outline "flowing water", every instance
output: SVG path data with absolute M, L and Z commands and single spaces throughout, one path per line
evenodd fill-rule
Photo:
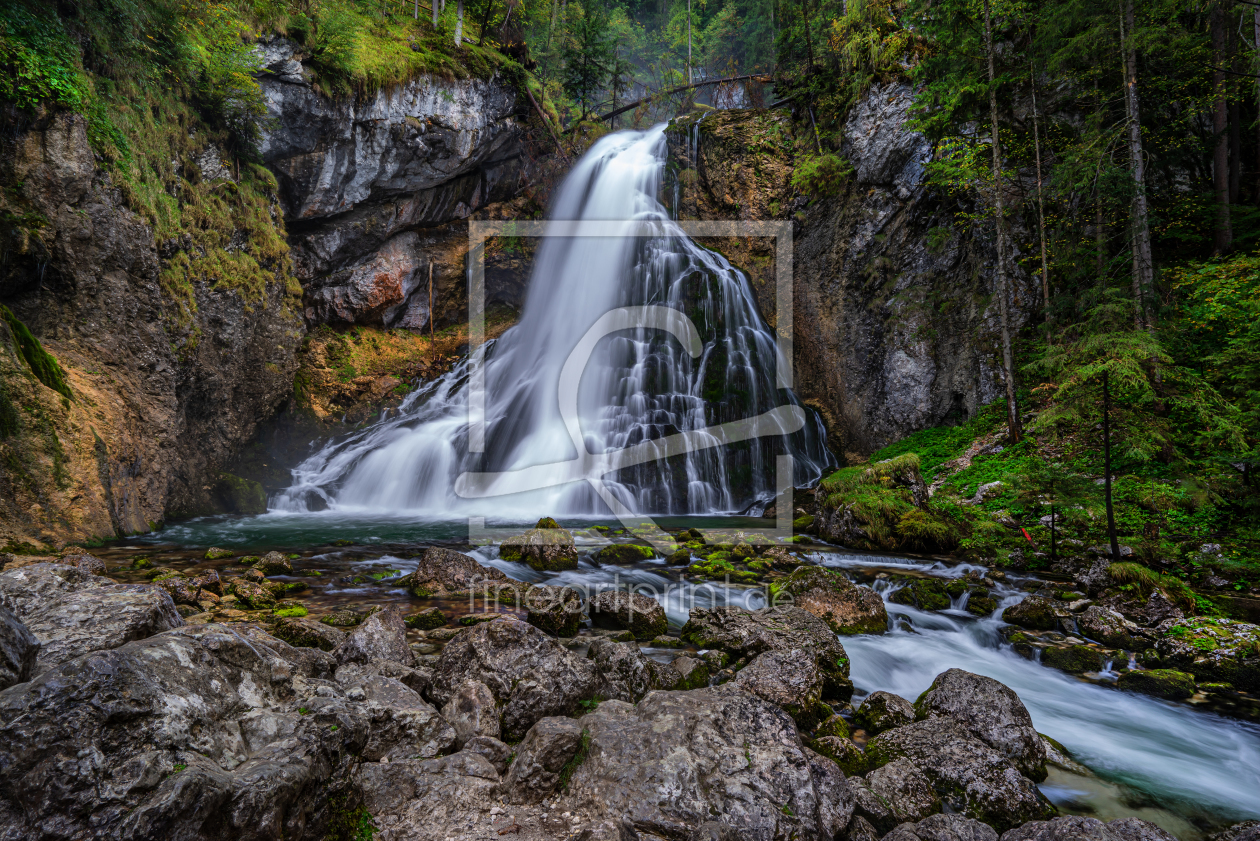
M 649 455 L 640 463 L 613 470 L 604 483 L 611 498 L 633 514 L 700 514 L 741 511 L 770 498 L 775 490 L 775 455 L 785 452 L 794 456 L 794 485 L 815 482 L 830 463 L 820 422 L 788 390 L 776 388 L 776 339 L 759 313 L 747 278 L 724 258 L 695 244 L 672 222 L 658 200 L 667 149 L 663 126 L 644 132 L 621 132 L 603 138 L 577 163 L 559 191 L 550 224 L 611 222 L 609 236 L 546 236 L 540 244 L 526 302 L 518 324 L 484 349 L 484 453 L 470 444 L 470 367 L 481 355 L 408 397 L 397 415 L 325 448 L 296 468 L 294 485 L 273 502 L 276 510 L 294 512 L 327 507 L 337 514 L 403 512 L 425 517 L 477 516 L 608 515 L 611 506 L 591 484 L 571 481 L 570 462 L 589 453 L 604 456 L 646 446 Z M 649 313 L 591 346 L 571 416 L 566 416 L 561 374 L 580 341 L 608 313 L 624 307 L 663 307 L 687 317 L 701 341 L 692 349 L 654 328 Z M 770 418 L 758 439 L 716 447 L 718 425 L 764 415 Z M 494 499 L 459 499 L 460 475 L 466 473 L 503 473 L 484 491 Z M 691 451 L 671 455 L 660 441 L 690 434 Z

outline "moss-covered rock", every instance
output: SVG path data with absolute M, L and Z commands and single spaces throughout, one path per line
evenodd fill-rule
M 809 741 L 810 748 L 816 752 L 833 760 L 847 776 L 860 776 L 870 770 L 870 762 L 864 752 L 848 739 L 832 735 L 826 735 Z
M 290 617 L 279 617 L 270 628 L 272 635 L 296 647 L 318 648 L 325 651 L 332 651 L 344 641 L 346 634 L 325 623 L 318 622 L 308 618 Z
M 445 615 L 438 607 L 430 607 L 404 617 L 404 624 L 408 627 L 421 630 L 431 630 L 443 626 L 448 622 Z
M 270 610 L 274 608 L 277 600 L 275 595 L 266 588 L 256 583 L 240 578 L 234 578 L 226 582 L 239 604 L 250 609 L 261 610 Z
M 614 543 L 599 550 L 592 558 L 598 563 L 607 564 L 628 565 L 642 562 L 656 556 L 655 550 L 650 547 L 629 543 Z
M 212 547 L 207 550 L 203 556 L 205 560 L 219 560 L 233 557 L 235 553 L 230 550 L 217 547 Z
M 591 598 L 589 608 L 592 624 L 597 627 L 629 630 L 633 635 L 633 639 L 649 640 L 664 634 L 668 629 L 667 617 L 660 603 L 642 594 L 618 590 L 601 592 Z
M 915 720 L 915 708 L 909 701 L 897 695 L 883 691 L 877 691 L 867 696 L 857 710 L 854 717 L 855 723 L 871 735 L 905 725 Z
M 779 585 L 777 593 L 784 596 L 791 596 L 794 604 L 826 621 L 834 632 L 840 634 L 878 634 L 887 631 L 887 613 L 882 598 L 871 589 L 856 585 L 842 575 L 819 566 L 800 566 Z
M 1120 675 L 1117 685 L 1120 689 L 1172 700 L 1179 700 L 1191 697 L 1195 691 L 1195 677 L 1191 674 L 1171 669 L 1156 669 L 1152 670 L 1131 670 Z
M 578 555 L 575 542 L 571 533 L 563 528 L 545 528 L 540 525 L 521 534 L 504 540 L 500 547 L 500 558 L 511 561 L 520 561 L 539 571 L 560 571 L 576 569 L 578 565 Z M 539 524 L 555 523 L 549 518 L 543 518 Z
M 293 575 L 293 564 L 285 554 L 273 551 L 255 560 L 253 564 L 254 568 L 266 575 Z
M 267 496 L 263 487 L 259 482 L 243 478 L 225 472 L 219 474 L 213 487 L 212 492 L 216 500 L 226 511 L 240 515 L 256 515 L 265 513 L 267 509 Z
M 830 736 L 846 739 L 850 738 L 851 732 L 850 727 L 847 721 L 841 715 L 832 715 L 821 722 L 813 735 L 815 739 Z
M 320 617 L 319 621 L 324 624 L 337 628 L 349 628 L 357 626 L 363 622 L 367 617 L 363 614 L 348 610 L 338 610 Z
M 1225 618 L 1203 617 L 1185 618 L 1171 626 L 1155 646 L 1160 662 L 1166 666 L 1193 674 L 1198 681 L 1228 683 L 1243 691 L 1260 691 L 1260 626 Z
M 951 602 L 950 598 L 945 589 L 946 584 L 938 579 L 909 579 L 906 584 L 891 595 L 890 600 L 899 604 L 916 607 L 922 610 L 938 611 L 948 609 Z
M 988 616 L 998 609 L 998 602 L 989 595 L 972 594 L 968 599 L 966 606 L 966 610 L 970 613 L 977 616 Z
M 1103 656 L 1098 650 L 1086 645 L 1072 645 L 1070 646 L 1046 648 L 1042 653 L 1042 664 L 1063 671 L 1075 674 L 1099 671 L 1103 664 Z
M 1017 604 L 1006 608 L 1003 612 L 1002 619 L 1008 623 L 1032 630 L 1040 630 L 1045 631 L 1058 629 L 1059 623 L 1059 610 L 1051 600 L 1043 597 L 1030 595 Z

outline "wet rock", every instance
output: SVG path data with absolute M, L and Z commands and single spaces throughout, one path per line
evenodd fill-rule
M 347 634 L 321 622 L 308 617 L 278 618 L 270 630 L 274 636 L 295 647 L 316 648 L 326 651 L 333 651 L 345 641 Z
M 907 759 L 930 779 L 944 806 L 954 812 L 978 819 L 1002 831 L 1028 821 L 1053 816 L 1056 811 L 1035 786 L 1006 756 L 978 739 L 950 717 L 917 722 L 879 734 L 867 744 L 867 755 L 877 767 L 897 759 Z
M 1181 620 L 1168 627 L 1155 646 L 1163 665 L 1193 674 L 1198 681 L 1228 683 L 1243 691 L 1260 691 L 1260 626 L 1226 618 L 1194 617 Z
M 894 694 L 883 691 L 877 691 L 867 696 L 857 710 L 854 717 L 855 723 L 872 735 L 907 724 L 915 720 L 915 708 L 909 701 Z
M 554 636 L 565 637 L 576 636 L 583 617 L 583 601 L 581 595 L 574 589 L 567 587 L 544 585 L 532 587 L 525 597 L 524 604 L 528 611 L 527 622 Z
M 802 649 L 811 651 L 824 678 L 823 699 L 845 701 L 852 695 L 852 683 L 849 678 L 849 661 L 844 649 L 826 623 L 803 609 L 794 606 L 758 611 L 749 611 L 738 608 L 693 609 L 680 637 L 702 649 L 716 649 L 725 652 L 735 659 L 753 657 L 767 651 L 787 651 Z
M 1097 649 L 1081 644 L 1060 647 L 1051 647 L 1043 650 L 1041 661 L 1043 665 L 1073 674 L 1097 671 L 1102 668 L 1103 660 L 1101 653 Z
M 374 665 L 346 664 L 336 670 L 335 679 L 345 692 L 347 699 L 357 703 L 357 712 L 366 717 L 368 725 L 367 738 L 360 751 L 360 758 L 367 762 L 402 760 L 433 757 L 450 751 L 456 742 L 456 731 L 449 721 L 423 699 L 419 693 L 396 678 L 383 674 Z
M 1140 627 L 1155 627 L 1167 622 L 1178 622 L 1185 618 L 1183 611 L 1171 602 L 1162 591 L 1156 589 L 1144 596 L 1139 593 L 1115 590 L 1100 594 L 1098 601 L 1101 606 L 1112 608 Z
M 226 583 L 239 604 L 249 609 L 260 610 L 269 610 L 275 607 L 276 597 L 270 590 L 259 584 L 240 578 L 232 578 Z
M 522 535 L 511 537 L 503 541 L 500 547 L 500 557 L 507 560 L 524 562 L 536 571 L 558 571 L 576 569 L 578 564 L 578 554 L 572 534 L 566 530 L 555 526 L 555 521 L 544 518 L 536 528 L 528 530 Z
M 866 774 L 866 783 L 872 793 L 887 805 L 891 824 L 885 829 L 872 819 L 872 823 L 884 831 L 890 831 L 896 825 L 907 822 L 917 822 L 941 811 L 942 804 L 929 779 L 912 764 L 904 760 L 896 760 Z
M 211 547 L 204 553 L 203 558 L 210 561 L 224 559 L 233 557 L 235 553 L 233 551 L 217 547 Z
M 406 666 L 414 666 L 414 655 L 406 641 L 406 630 L 399 607 L 391 606 L 374 614 L 348 634 L 345 640 L 334 653 L 338 663 L 365 663 L 375 659 L 391 660 Z
M 987 594 L 976 591 L 968 598 L 965 608 L 972 615 L 984 617 L 990 615 L 999 608 L 997 601 Z
M 1089 605 L 1076 619 L 1077 626 L 1081 634 L 1106 646 L 1131 651 L 1145 647 L 1145 641 L 1140 638 L 1138 627 L 1115 610 L 1097 605 Z
M 0 606 L 0 691 L 15 684 L 26 682 L 32 676 L 40 646 L 39 641 L 21 621 L 7 608 Z
M 291 560 L 285 555 L 276 551 L 272 551 L 263 556 L 254 564 L 254 568 L 267 576 L 276 575 L 293 575 L 293 568 Z
M 818 803 L 818 817 L 817 828 L 821 838 L 833 838 L 840 833 L 851 819 L 853 812 L 853 799 L 845 773 L 834 761 L 805 747 L 804 752 L 809 762 L 809 769 Z
M 1032 630 L 1056 630 L 1059 626 L 1059 610 L 1052 600 L 1041 596 L 1030 595 L 1017 604 L 1005 608 L 1001 618 L 1008 623 Z
M 824 735 L 811 740 L 809 744 L 811 749 L 834 762 L 845 774 L 851 776 L 864 774 L 869 768 L 869 761 L 863 751 L 847 738 L 833 735 Z
M 219 596 L 223 595 L 222 583 L 219 574 L 215 569 L 201 571 L 198 575 L 192 577 L 193 582 L 203 593 L 208 592 Z
M 951 814 L 935 814 L 917 823 L 900 826 L 884 837 L 890 841 L 997 841 L 998 835 L 993 828 L 979 821 L 961 815 Z
M 67 565 L 39 563 L 0 574 L 0 604 L 9 609 L 41 643 L 33 674 L 38 675 L 50 668 L 85 653 L 117 647 L 183 625 L 170 595 L 160 588 L 147 585 L 122 585 Z
M 358 764 L 353 775 L 353 784 L 362 794 L 363 809 L 373 817 L 375 825 L 380 828 L 374 835 L 376 841 L 443 841 L 448 838 L 495 837 L 497 832 L 488 812 L 498 801 L 500 778 L 493 765 L 479 753 L 465 750 L 450 755 L 424 760 L 411 760 Z
M 1064 816 L 1048 820 L 1031 822 L 1003 833 L 1001 841 L 1174 841 L 1173 836 L 1153 824 L 1134 818 L 1121 819 L 1106 823 L 1094 818 L 1079 816 Z
M 576 711 L 580 702 L 594 697 L 600 679 L 593 664 L 574 655 L 542 631 L 527 623 L 505 618 L 460 631 L 444 648 L 436 664 L 429 698 L 440 704 L 447 704 L 460 684 L 469 679 L 480 681 L 493 693 L 501 712 L 501 731 L 506 740 L 520 739 L 535 722 L 544 717 L 568 715 Z
M 1213 841 L 1260 841 L 1260 821 L 1253 820 L 1235 824 L 1211 837 Z
M 86 553 L 67 554 L 61 558 L 61 563 L 71 565 L 87 573 L 94 575 L 102 576 L 106 575 L 107 571 L 105 562 L 99 558 Z
M 781 546 L 773 546 L 762 553 L 761 558 L 770 562 L 775 569 L 782 570 L 793 570 L 800 566 L 801 562 L 799 558 L 793 555 L 785 548 Z
M 460 685 L 442 708 L 441 713 L 454 729 L 456 747 L 461 750 L 471 739 L 481 736 L 491 737 L 497 740 L 500 734 L 500 724 L 495 698 L 486 685 L 474 680 L 469 680 Z
M 519 745 L 505 781 L 510 800 L 515 803 L 536 803 L 553 793 L 562 782 L 567 782 L 574 769 L 573 762 L 585 744 L 589 744 L 589 736 L 579 722 L 566 717 L 547 717 L 541 719 L 532 726 Z
M 916 718 L 929 720 L 944 717 L 951 718 L 980 740 L 1009 758 L 1023 774 L 1038 782 L 1046 778 L 1044 743 L 1034 727 L 1029 713 L 1016 693 L 998 681 L 958 669 L 950 669 L 936 677 L 932 684 L 915 704 Z
M 163 589 L 169 594 L 176 605 L 185 605 L 198 607 L 201 595 L 200 588 L 195 581 L 189 579 L 180 574 L 173 574 L 153 579 L 153 583 Z
M 591 645 L 588 651 L 588 657 L 594 665 L 599 675 L 599 686 L 595 695 L 606 700 L 618 700 L 637 704 L 651 689 L 659 688 L 656 664 L 645 656 L 637 645 L 598 638 Z
M 902 587 L 891 594 L 890 600 L 898 604 L 917 607 L 922 610 L 936 611 L 948 609 L 951 603 L 950 596 L 947 591 L 945 582 L 938 579 L 909 579 Z
M 675 690 L 687 690 L 701 688 L 709 685 L 712 675 L 710 667 L 699 659 L 684 655 L 676 658 L 666 666 L 653 668 L 657 684 L 660 689 Z
M 274 837 L 321 837 L 328 817 L 325 800 L 306 795 L 342 785 L 367 744 L 374 723 L 364 709 L 372 700 L 353 701 L 330 676 L 331 656 L 312 649 L 295 649 L 245 624 L 232 628 L 211 624 L 177 629 L 65 661 L 31 681 L 0 693 L 0 757 L 0 836 L 25 839 L 82 838 L 198 838 L 231 840 Z M 89 769 L 74 760 L 87 750 L 92 757 Z
M 1117 684 L 1121 690 L 1134 692 L 1172 700 L 1180 700 L 1191 697 L 1195 691 L 1195 678 L 1191 674 L 1171 669 L 1130 670 L 1120 675 Z
M 404 624 L 411 629 L 430 630 L 441 627 L 447 624 L 447 618 L 440 608 L 432 607 L 404 616 Z
M 842 575 L 818 566 L 800 566 L 780 584 L 779 592 L 791 595 L 794 605 L 824 620 L 837 634 L 877 634 L 887 630 L 887 615 L 883 599 L 870 588 L 857 586 Z
M 480 755 L 488 761 L 501 776 L 507 770 L 510 760 L 514 753 L 512 748 L 505 743 L 496 738 L 488 736 L 475 736 L 467 741 L 462 750 Z
M 836 771 L 819 769 L 800 745 L 793 721 L 781 710 L 733 685 L 686 692 L 652 692 L 636 706 L 616 701 L 605 702 L 578 723 L 591 734 L 587 758 L 574 770 L 564 804 L 586 810 L 599 817 L 628 817 L 640 831 L 682 839 L 715 815 L 746 838 L 775 839 L 827 837 L 846 823 L 852 808 L 846 788 L 837 784 Z
M 650 547 L 629 543 L 614 543 L 602 548 L 593 555 L 592 559 L 600 564 L 628 565 L 638 563 L 656 557 L 656 551 Z
M 596 627 L 630 630 L 638 640 L 650 640 L 668 631 L 668 623 L 663 607 L 656 600 L 642 594 L 616 590 L 601 592 L 592 597 L 589 609 L 592 624 Z
M 472 557 L 452 550 L 431 546 L 417 560 L 417 568 L 415 572 L 399 580 L 398 585 L 406 588 L 418 598 L 440 597 L 454 593 L 479 592 L 486 586 L 492 586 L 494 582 L 507 582 L 509 578 L 498 569 L 483 566 Z
M 823 680 L 812 652 L 800 648 L 788 652 L 772 651 L 760 654 L 738 673 L 735 682 L 739 687 L 762 699 L 778 706 L 790 715 L 802 729 L 812 729 L 819 721 Z
M 362 623 L 367 617 L 363 614 L 348 610 L 337 610 L 320 617 L 320 622 L 335 628 L 350 628 L 355 627 Z

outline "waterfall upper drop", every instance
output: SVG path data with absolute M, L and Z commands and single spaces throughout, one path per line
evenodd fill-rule
M 529 519 L 541 514 L 607 516 L 611 509 L 583 480 L 521 493 L 505 478 L 495 499 L 460 499 L 456 493 L 458 477 L 556 464 L 554 479 L 570 471 L 559 465 L 579 456 L 559 406 L 561 371 L 583 336 L 609 312 L 622 307 L 669 307 L 690 319 L 703 345 L 694 356 L 670 333 L 644 327 L 621 330 L 597 343 L 581 375 L 576 407 L 581 436 L 589 453 L 609 453 L 687 432 L 702 439 L 710 428 L 800 404 L 792 391 L 775 387 L 776 341 L 759 312 L 747 278 L 722 257 L 695 244 L 673 223 L 657 199 L 666 157 L 664 125 L 647 131 L 624 131 L 602 138 L 574 167 L 561 186 L 551 212 L 552 220 L 609 221 L 622 236 L 547 236 L 541 241 L 520 322 L 484 348 L 484 453 L 469 452 L 469 360 L 408 396 L 396 415 L 327 446 L 294 469 L 294 484 L 274 501 L 276 510 L 299 511 L 325 507 L 339 511 L 402 512 L 436 517 L 473 515 Z M 798 408 L 805 425 L 776 427 L 756 439 L 654 457 L 603 476 L 603 485 L 622 506 L 636 514 L 699 514 L 739 512 L 774 495 L 777 454 L 793 455 L 793 485 L 813 483 L 832 462 L 818 417 Z

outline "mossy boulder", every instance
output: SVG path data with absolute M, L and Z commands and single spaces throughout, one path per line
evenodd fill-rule
M 217 547 L 211 547 L 204 554 L 204 559 L 209 561 L 231 558 L 236 554 L 233 551 Z
M 907 583 L 890 596 L 890 600 L 898 604 L 915 607 L 921 610 L 937 611 L 949 609 L 951 602 L 945 583 L 937 579 L 909 579 Z
M 909 723 L 915 720 L 916 715 L 914 706 L 907 700 L 897 695 L 883 691 L 877 691 L 867 696 L 857 710 L 854 717 L 854 722 L 871 736 Z
M 367 617 L 363 614 L 348 610 L 338 610 L 320 617 L 319 621 L 324 624 L 336 628 L 348 628 L 355 627 L 361 624 Z
M 1191 697 L 1195 691 L 1195 677 L 1191 674 L 1171 669 L 1154 669 L 1150 670 L 1133 670 L 1121 674 L 1118 681 L 1118 687 L 1122 690 L 1134 692 L 1171 700 L 1179 700 Z
M 304 617 L 278 617 L 271 627 L 272 635 L 296 647 L 318 648 L 325 651 L 333 651 L 345 640 L 346 634 L 327 624 Z
M 554 636 L 563 637 L 576 637 L 583 615 L 583 601 L 579 593 L 571 588 L 545 585 L 532 587 L 524 600 L 524 605 L 528 611 L 527 622 Z
M 554 527 L 555 521 L 549 518 L 539 520 L 539 525 L 521 535 L 508 538 L 500 545 L 500 557 L 506 560 L 525 563 L 533 569 L 540 571 L 560 571 L 576 569 L 578 565 L 578 554 L 572 534 L 565 529 Z
M 677 566 L 690 565 L 692 558 L 691 549 L 683 548 L 672 553 L 666 557 L 666 564 L 670 566 Z
M 865 753 L 848 739 L 833 735 L 826 735 L 814 739 L 809 742 L 809 747 L 816 752 L 834 761 L 847 776 L 860 776 L 870 770 L 870 762 Z
M 1095 672 L 1101 669 L 1103 665 L 1103 656 L 1098 650 L 1086 645 L 1078 645 L 1043 649 L 1041 663 L 1046 666 L 1070 673 L 1077 674 L 1088 672 Z
M 259 482 L 239 477 L 229 473 L 219 473 L 212 489 L 213 497 L 226 511 L 240 515 L 258 515 L 267 512 L 267 495 L 263 487 Z
M 1003 612 L 1002 619 L 1007 622 L 1031 630 L 1049 631 L 1057 629 L 1059 625 L 1059 616 L 1060 610 L 1051 600 L 1041 596 L 1030 595 L 1018 603 L 1006 608 Z
M 593 557 L 596 562 L 602 564 L 628 565 L 642 562 L 656 556 L 655 550 L 650 547 L 629 543 L 614 543 L 599 550 Z
M 437 607 L 431 607 L 404 617 L 404 624 L 410 628 L 422 630 L 430 630 L 441 627 L 447 624 L 447 619 L 444 613 Z
M 977 616 L 988 616 L 998 609 L 998 604 L 995 599 L 988 595 L 986 590 L 986 594 L 974 594 L 969 597 L 966 606 L 966 610 L 970 613 Z
M 279 552 L 274 551 L 254 560 L 253 567 L 265 575 L 293 575 L 293 568 L 291 560 L 285 555 Z
M 660 603 L 650 597 L 637 593 L 616 590 L 601 592 L 592 597 L 590 604 L 590 617 L 594 627 L 629 630 L 637 640 L 650 640 L 666 633 L 668 629 L 667 617 Z
M 1162 664 L 1194 675 L 1198 681 L 1228 683 L 1243 691 L 1260 691 L 1260 626 L 1226 618 L 1206 617 L 1193 617 L 1180 620 L 1169 628 L 1155 646 Z
M 844 739 L 850 738 L 851 730 L 848 722 L 841 715 L 832 715 L 821 722 L 814 734 L 814 738 L 820 738 L 828 736 L 832 736 Z
M 887 613 L 882 598 L 871 589 L 856 585 L 842 575 L 819 566 L 800 566 L 779 585 L 777 592 L 780 596 L 791 596 L 793 604 L 824 620 L 836 634 L 878 634 L 887 631 Z

